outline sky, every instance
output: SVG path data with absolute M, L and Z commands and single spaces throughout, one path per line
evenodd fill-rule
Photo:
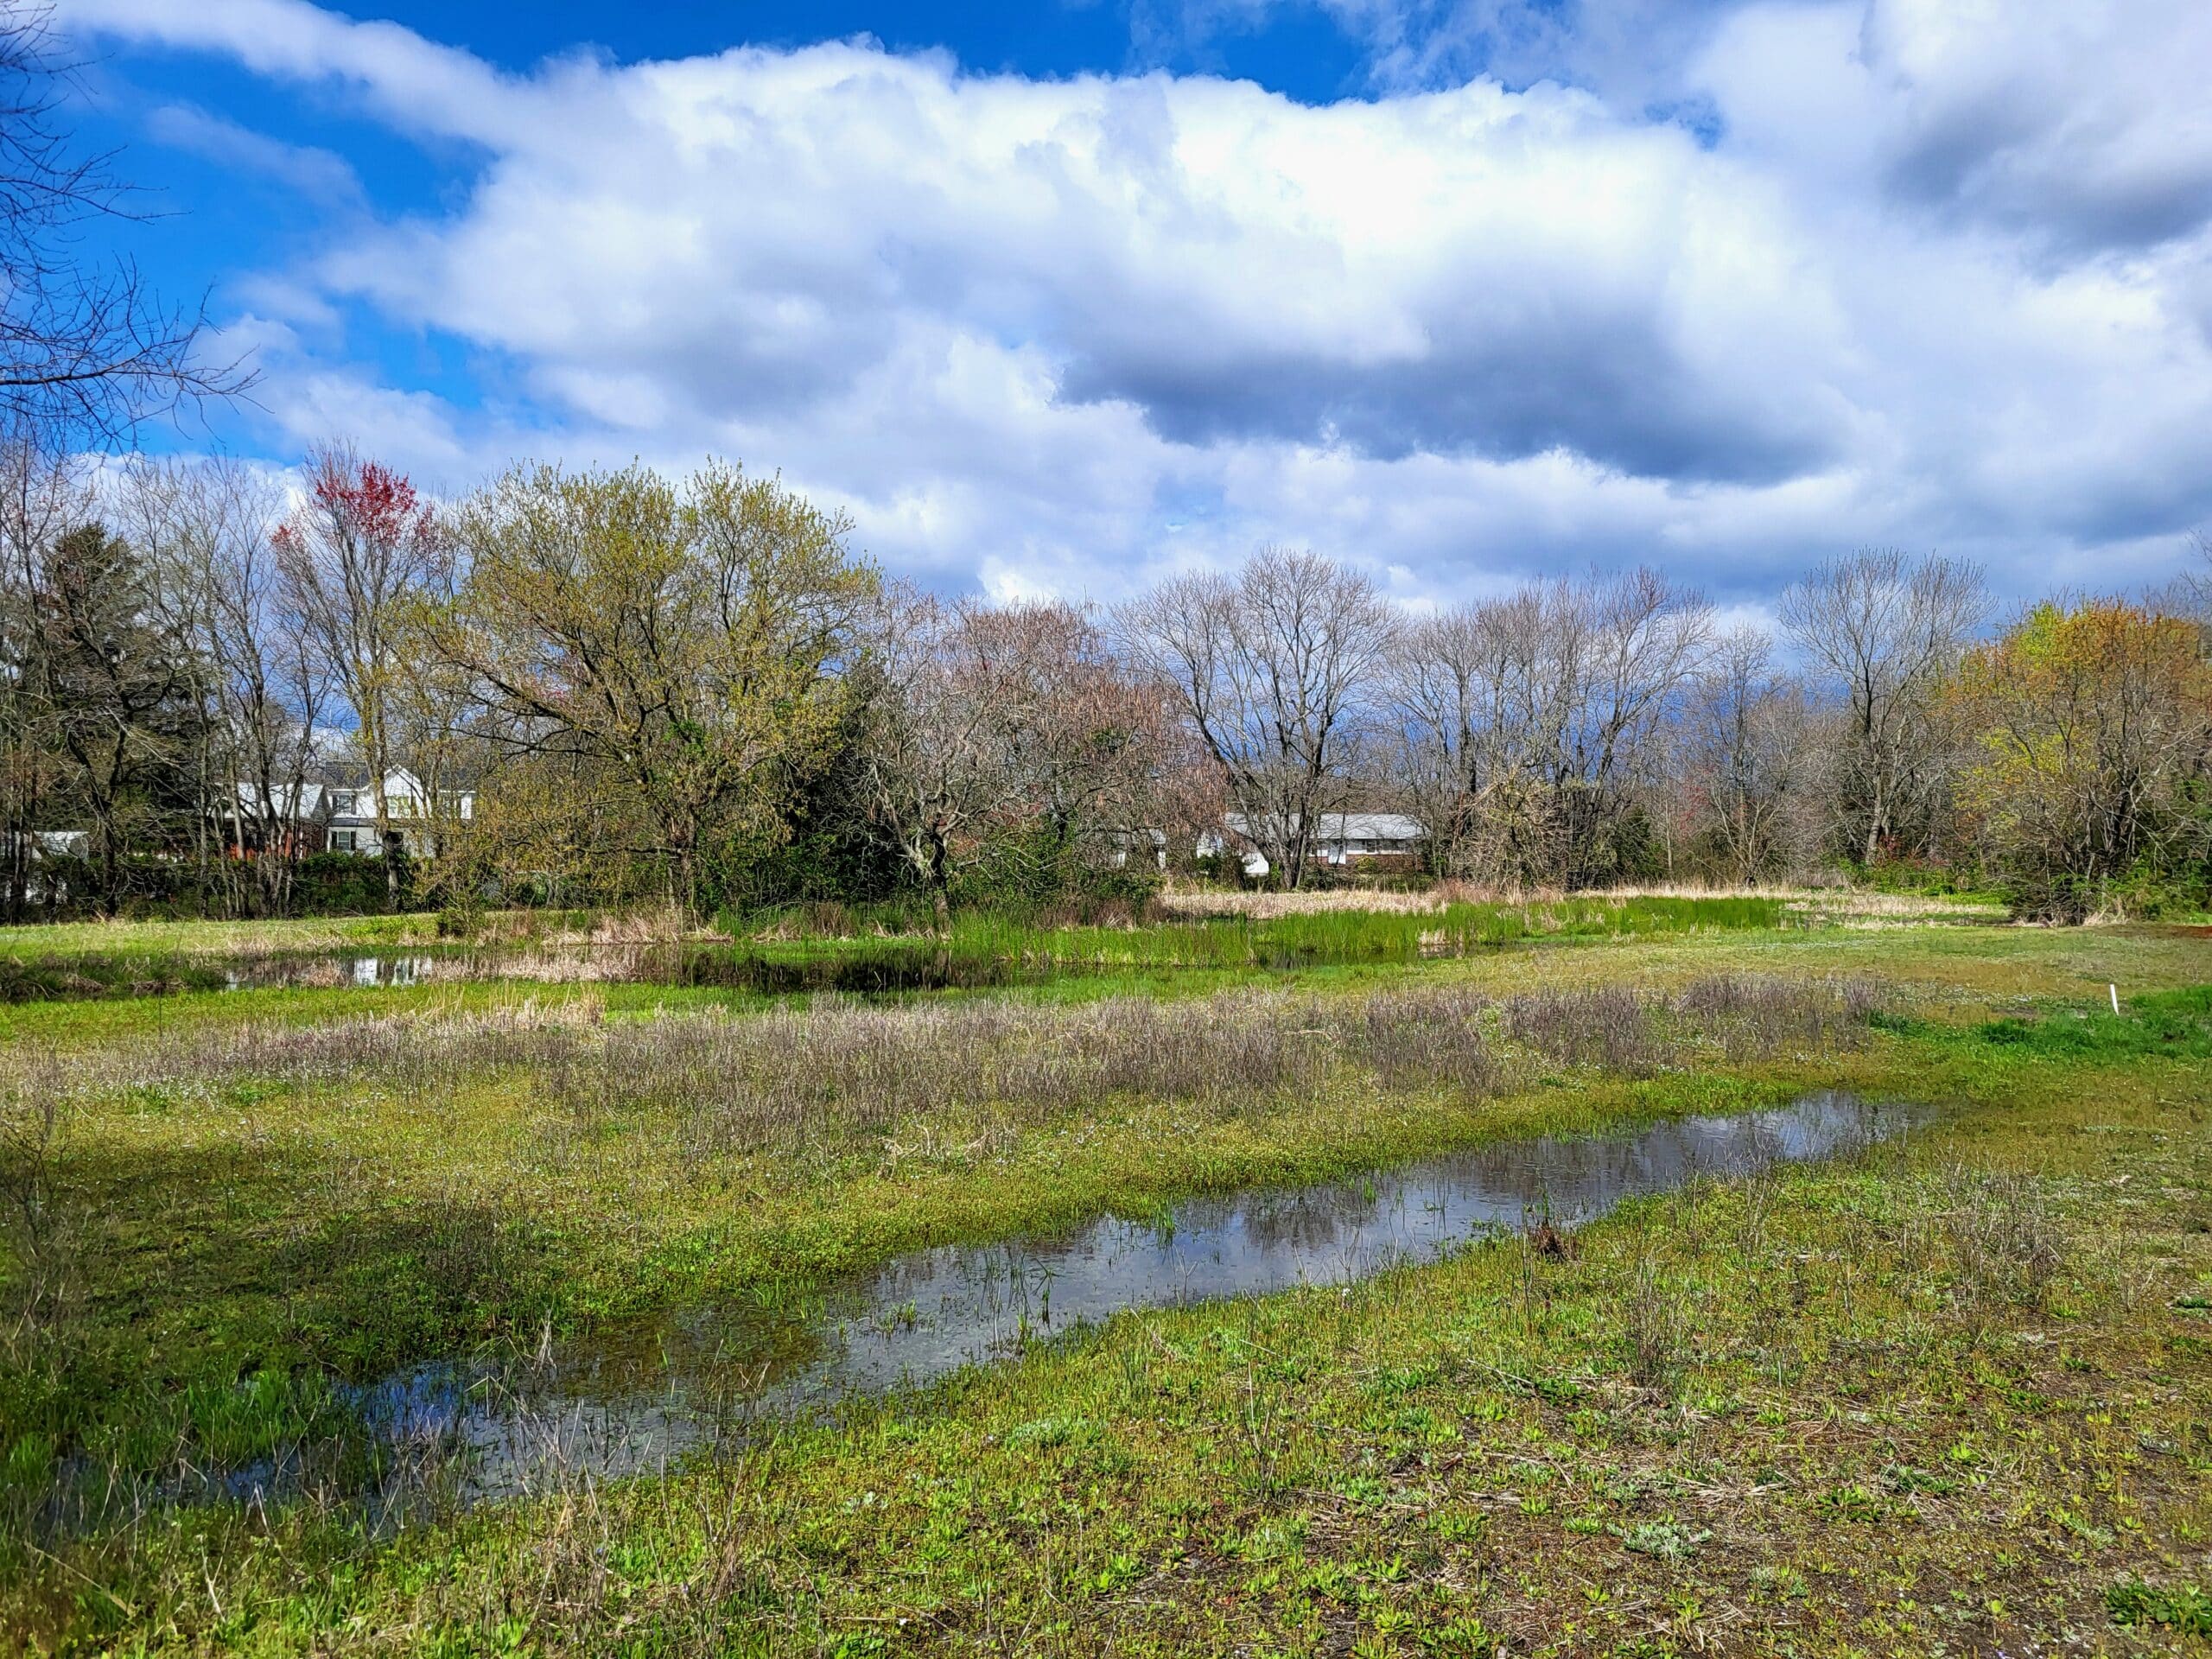
M 149 212 L 111 234 L 166 294 L 207 299 L 209 356 L 258 365 L 253 400 L 149 444 L 295 462 L 315 442 L 346 439 L 442 494 L 466 491 L 518 459 L 685 469 L 709 454 L 742 461 L 849 513 L 856 547 L 940 590 L 1113 601 L 1172 569 L 1232 563 L 1268 543 L 1308 547 L 1364 568 L 1413 606 L 1478 596 L 1531 576 L 1650 563 L 1754 613 L 1812 562 L 1870 543 L 1978 559 L 2004 594 L 2131 588 L 2173 573 L 2212 505 L 2212 6 L 2187 0 L 1054 0 L 960 7 L 847 0 L 600 4 L 443 0 L 346 9 L 286 0 L 64 0 L 86 143 L 116 147 Z

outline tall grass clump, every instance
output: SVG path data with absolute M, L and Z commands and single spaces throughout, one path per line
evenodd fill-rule
M 1725 976 L 1664 991 L 1615 987 L 1491 998 L 1469 989 L 1415 986 L 1354 997 L 1243 989 L 1183 1001 L 1123 995 L 1064 1008 L 995 1000 L 883 1005 L 829 998 L 753 1014 L 696 1014 L 601 1023 L 587 1010 L 521 1007 L 467 1017 L 365 1019 L 295 1027 L 263 1025 L 188 1031 L 161 1040 L 106 1085 L 179 1095 L 264 1083 L 317 1085 L 365 1077 L 396 1093 L 435 1100 L 491 1071 L 531 1074 L 552 1141 L 579 1147 L 618 1115 L 673 1124 L 693 1158 L 880 1136 L 903 1122 L 988 1116 L 1011 1128 L 1096 1110 L 1113 1099 L 1188 1103 L 1220 1114 L 1344 1086 L 1484 1096 L 1526 1083 L 1535 1069 L 1586 1068 L 1641 1077 L 1672 1066 L 1800 1054 L 1855 1044 L 1866 1030 L 1874 997 L 1857 982 Z
M 2041 1306 L 2050 1285 L 2066 1263 L 2066 1233 L 2043 1185 L 2031 1176 L 2014 1171 L 1972 1169 L 1956 1164 L 1942 1171 L 1936 1183 L 1936 1219 L 1949 1250 L 1954 1300 L 1969 1309 Z

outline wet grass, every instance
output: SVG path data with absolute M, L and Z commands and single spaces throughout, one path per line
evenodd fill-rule
M 627 982 L 774 995 L 834 991 L 874 994 L 1038 984 L 1066 976 L 1182 970 L 1214 974 L 1408 963 L 1537 940 L 1586 940 L 1779 928 L 1789 920 L 1783 900 L 1770 897 L 1633 896 L 1519 903 L 1452 903 L 1423 912 L 1339 910 L 1263 918 L 1216 916 L 1128 926 L 1039 926 L 986 914 L 963 915 L 947 935 L 776 932 L 742 942 L 591 938 L 588 925 L 563 931 L 554 918 L 515 912 L 490 918 L 488 946 L 435 939 L 435 918 L 403 916 L 308 924 L 96 925 L 0 931 L 0 1003 L 167 995 L 231 987 L 285 988 L 339 980 L 362 954 L 404 949 L 429 976 L 443 979 Z
M 150 953 L 108 956 L 36 957 L 0 956 L 0 1004 L 105 997 L 143 997 L 224 988 L 226 976 L 220 964 L 202 959 Z
M 404 943 L 426 943 L 437 938 L 437 916 L 427 913 L 259 921 L 99 921 L 0 926 L 0 958 L 23 961 L 54 958 L 208 957 L 222 958 L 284 951 L 301 952 L 369 949 Z
M 2164 1650 L 2202 1615 L 2212 1472 L 2212 1168 L 2204 1065 L 2212 997 L 2186 987 L 2202 946 L 2158 933 L 1669 936 L 1460 960 L 1348 965 L 1145 999 L 1088 986 L 897 1006 L 785 1005 L 732 1020 L 702 997 L 623 1003 L 631 988 L 179 996 L 165 1007 L 260 1001 L 246 1017 L 85 1027 L 48 1062 L 10 1046 L 4 1467 L 18 1505 L 0 1613 L 15 1640 L 186 1650 L 1261 1652 L 2016 1651 L 2072 1632 L 2087 1650 Z M 1938 1102 L 1951 1116 L 1902 1154 L 1691 1190 L 1560 1238 L 1530 1237 L 1340 1292 L 1131 1317 L 843 1422 L 774 1431 L 724 1464 L 370 1534 L 340 1501 L 163 1510 L 30 1547 L 21 1503 L 70 1455 L 131 1477 L 232 1469 L 273 1455 L 359 1457 L 335 1386 L 398 1361 L 720 1294 L 781 1294 L 918 1244 L 1041 1229 L 1106 1208 L 1144 1215 L 1185 1192 L 1335 1174 L 1482 1140 L 1755 1103 L 1813 1084 Z
M 1471 992 L 1391 992 L 1338 999 L 1250 992 L 1164 1005 L 1135 999 L 1037 1011 L 988 1002 L 893 1008 L 854 1006 L 610 1024 L 563 1014 L 236 1028 L 174 1038 L 86 1077 L 41 1059 L 19 1077 L 9 1105 L 24 1135 L 3 1167 L 41 1224 L 20 1255 L 75 1284 L 47 1298 L 1 1381 L 16 1387 L 4 1423 L 24 1446 L 12 1482 L 17 1497 L 79 1454 L 124 1478 L 225 1469 L 225 1432 L 199 1434 L 200 1410 L 239 1377 L 305 1372 L 359 1381 L 415 1360 L 531 1344 L 544 1332 L 776 1281 L 805 1285 L 923 1244 L 1028 1230 L 1190 1192 L 1315 1178 L 1496 1134 L 1599 1127 L 1787 1090 L 1779 1078 L 1869 1041 L 1869 992 L 1851 983 L 1702 980 L 1679 993 L 1557 992 L 1492 1001 Z M 1774 1066 L 1777 1082 L 1714 1085 L 1691 1068 L 1731 1057 Z

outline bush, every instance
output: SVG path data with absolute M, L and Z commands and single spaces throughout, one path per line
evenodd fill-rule
M 1878 892 L 1935 897 L 1948 896 L 1977 891 L 1980 886 L 1980 871 L 1910 855 L 1883 855 L 1871 863 L 1852 863 L 1847 867 L 1856 884 Z
M 373 914 L 387 909 L 385 864 L 381 859 L 346 852 L 325 852 L 310 855 L 300 860 L 294 876 L 293 902 L 296 912 L 303 914 Z

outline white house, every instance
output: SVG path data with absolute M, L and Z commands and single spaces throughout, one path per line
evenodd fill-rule
M 1420 821 L 1406 815 L 1382 813 L 1332 813 L 1320 816 L 1313 845 L 1313 855 L 1319 861 L 1339 868 L 1380 858 L 1413 856 L 1427 832 Z M 1233 846 L 1238 851 L 1246 876 L 1255 880 L 1265 876 L 1271 867 L 1251 835 L 1246 814 L 1224 814 L 1223 831 L 1208 831 L 1199 837 L 1196 849 L 1200 856 L 1222 857 Z
M 362 768 L 322 766 L 321 777 L 284 789 L 278 815 L 292 827 L 289 831 L 300 850 L 327 850 L 378 856 L 382 852 L 377 832 L 373 791 Z M 430 790 L 416 774 L 404 768 L 394 768 L 383 780 L 387 815 L 407 852 L 417 855 L 430 852 Z M 257 823 L 262 820 L 260 791 L 253 783 L 241 782 L 233 786 L 240 819 Z M 466 791 L 442 791 L 440 817 L 466 820 L 473 817 L 474 794 Z
M 385 812 L 409 855 L 420 855 L 432 851 L 429 823 L 435 817 L 466 820 L 473 818 L 474 796 L 471 791 L 442 791 L 438 812 L 432 811 L 431 793 L 423 780 L 406 768 L 395 768 L 385 774 L 383 782 Z M 375 810 L 375 791 L 364 780 L 327 786 L 327 847 L 331 850 L 380 855 Z

